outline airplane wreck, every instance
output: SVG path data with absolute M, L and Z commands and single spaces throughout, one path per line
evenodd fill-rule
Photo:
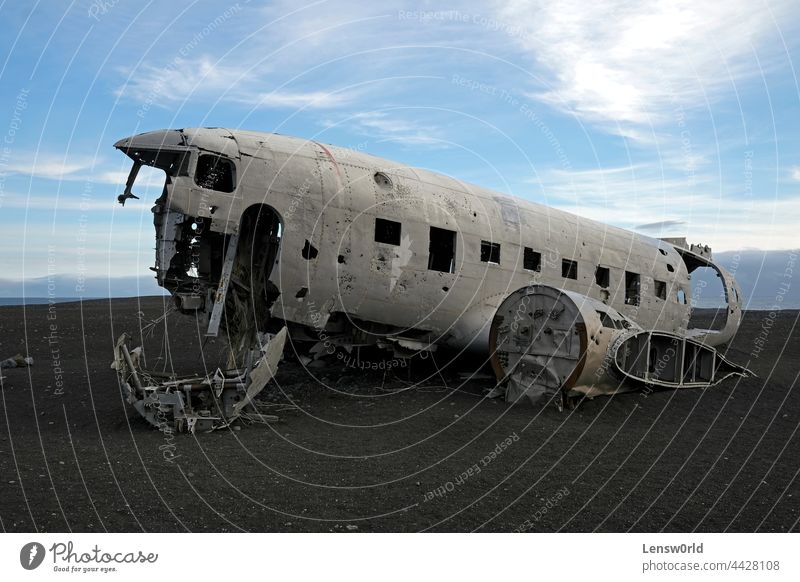
M 154 426 L 191 431 L 226 425 L 243 414 L 257 414 L 252 401 L 274 374 L 286 341 L 307 342 L 318 356 L 328 347 L 373 346 L 391 351 L 394 357 L 407 358 L 444 346 L 481 355 L 493 369 L 499 383 L 493 392 L 509 401 L 546 399 L 560 408 L 582 398 L 653 386 L 668 388 L 707 387 L 749 371 L 726 360 L 714 348 L 733 338 L 742 317 L 740 290 L 732 276 L 713 262 L 710 248 L 675 239 L 659 240 L 436 174 L 346 149 L 286 136 L 228 129 L 204 128 L 154 131 L 120 140 L 114 146 L 134 161 L 120 203 L 134 196 L 137 175 L 143 164 L 164 170 L 164 189 L 153 207 L 156 242 L 155 272 L 158 284 L 171 293 L 177 310 L 202 318 L 207 336 L 227 333 L 237 366 L 205 377 L 162 377 L 140 368 L 137 349 L 129 349 L 125 335 L 117 342 L 114 364 L 128 401 Z M 690 328 L 690 274 L 700 267 L 713 269 L 721 281 L 727 305 L 722 329 Z

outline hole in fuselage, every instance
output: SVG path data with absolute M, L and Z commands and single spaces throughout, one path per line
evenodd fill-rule
M 303 258 L 307 260 L 312 260 L 316 258 L 318 254 L 318 250 L 307 240 L 305 240 L 304 246 L 301 252 Z
M 728 301 L 722 281 L 713 267 L 699 266 L 692 271 L 690 277 L 691 288 L 690 303 L 692 311 L 689 327 L 694 328 L 717 330 L 723 329 L 727 321 L 728 309 Z

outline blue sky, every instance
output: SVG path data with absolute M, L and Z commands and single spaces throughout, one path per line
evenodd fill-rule
M 225 126 L 296 135 L 345 146 L 439 172 L 655 236 L 685 236 L 719 250 L 797 248 L 800 207 L 800 95 L 796 73 L 800 9 L 795 2 L 729 0 L 725 2 L 478 2 L 430 3 L 317 1 L 160 3 L 122 0 L 95 0 L 91 2 L 4 3 L 0 9 L 1 82 L 0 157 L 0 278 L 21 279 L 54 273 L 104 277 L 147 275 L 154 256 L 150 205 L 161 189 L 155 174 L 148 194 L 122 208 L 114 201 L 123 188 L 129 160 L 111 147 L 116 140 L 135 133 L 168 127 Z

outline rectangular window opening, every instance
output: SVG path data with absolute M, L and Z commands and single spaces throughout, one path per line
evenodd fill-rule
M 233 162 L 229 159 L 219 156 L 204 154 L 199 156 L 195 173 L 195 182 L 203 188 L 224 192 L 233 192 L 234 188 L 234 169 Z
M 640 302 L 640 275 L 636 273 L 625 271 L 625 305 L 631 305 L 638 306 Z
M 562 259 L 562 277 L 577 280 L 577 262 L 572 260 L 566 259 Z
M 485 262 L 497 264 L 500 264 L 500 244 L 486 241 L 481 241 L 481 251 L 480 258 L 481 262 Z
M 666 289 L 666 282 L 657 280 L 654 280 L 654 288 L 655 296 L 660 299 L 665 300 L 667 296 Z
M 597 266 L 595 274 L 595 280 L 596 284 L 602 288 L 608 288 L 610 285 L 610 269 L 606 267 Z
M 392 245 L 399 246 L 401 241 L 401 223 L 390 220 L 379 218 L 375 218 L 375 233 L 374 238 L 375 242 L 383 243 Z
M 455 258 L 456 232 L 450 230 L 434 227 L 430 227 L 429 257 L 428 264 L 428 269 L 443 272 L 454 273 Z
M 530 248 L 525 246 L 524 251 L 523 263 L 524 269 L 532 271 L 541 272 L 541 253 L 533 251 L 534 250 Z

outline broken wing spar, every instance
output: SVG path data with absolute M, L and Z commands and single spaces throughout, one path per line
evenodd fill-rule
M 546 392 L 597 394 L 627 389 L 643 382 L 666 387 L 711 386 L 730 374 L 747 374 L 712 350 L 731 339 L 741 320 L 741 298 L 735 279 L 712 261 L 710 248 L 675 239 L 659 240 L 430 172 L 354 151 L 287 136 L 221 128 L 194 128 L 150 132 L 121 140 L 114 145 L 134 161 L 120 203 L 133 197 L 138 168 L 145 164 L 165 171 L 165 185 L 153 208 L 156 237 L 155 279 L 171 293 L 179 311 L 199 317 L 209 335 L 225 332 L 238 359 L 259 347 L 258 337 L 283 329 L 294 341 L 347 347 L 372 345 L 392 350 L 397 358 L 444 346 L 487 356 L 510 394 Z M 715 269 L 722 282 L 726 304 L 722 329 L 690 329 L 690 273 L 701 266 Z M 499 319 L 532 289 L 544 315 L 531 316 L 526 337 L 506 329 Z M 587 376 L 594 362 L 604 362 L 615 377 Z M 173 395 L 173 410 L 195 410 L 181 387 L 181 400 Z M 248 376 L 225 379 L 246 395 Z M 152 406 L 154 390 L 144 383 L 140 391 Z M 232 408 L 214 412 L 222 423 L 235 413 Z M 675 351 L 675 358 L 662 361 L 668 347 Z M 211 386 L 213 378 L 200 378 L 200 385 Z M 134 382 L 128 366 L 125 382 Z M 597 333 L 582 330 L 598 324 Z

